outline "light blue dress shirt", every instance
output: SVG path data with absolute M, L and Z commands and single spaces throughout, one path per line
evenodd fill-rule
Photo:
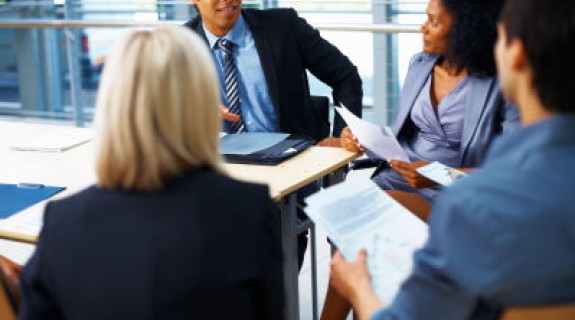
M 277 132 L 279 127 L 273 104 L 272 104 L 262 67 L 253 36 L 243 17 L 241 15 L 234 26 L 224 38 L 234 43 L 232 54 L 236 63 L 238 74 L 237 78 L 240 100 L 240 107 L 242 114 L 242 118 L 247 132 Z M 215 59 L 220 82 L 220 90 L 223 103 L 227 106 L 227 100 L 225 91 L 223 65 L 223 54 L 216 44 L 220 38 L 209 32 L 204 23 L 203 27 L 212 53 Z M 224 128 L 227 130 L 229 123 L 224 120 Z
M 371 320 L 404 319 L 496 319 L 502 309 L 515 306 L 557 304 L 575 301 L 575 200 L 573 189 L 575 178 L 575 115 L 559 115 L 511 133 L 495 142 L 482 167 L 477 171 L 457 181 L 438 196 L 429 223 L 430 236 L 425 246 L 414 254 L 414 266 L 412 272 L 389 307 L 372 314 Z

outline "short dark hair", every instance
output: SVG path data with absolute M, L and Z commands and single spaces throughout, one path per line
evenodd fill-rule
M 476 76 L 492 76 L 496 75 L 496 68 L 493 50 L 497 37 L 497 23 L 503 4 L 503 0 L 441 0 L 444 7 L 451 15 L 453 19 L 453 24 L 449 36 L 449 44 L 445 57 L 459 70 L 467 69 L 468 72 Z
M 554 112 L 575 112 L 575 102 L 573 97 L 575 70 L 575 1 L 571 0 L 508 0 L 502 13 L 501 20 L 509 41 L 513 39 L 519 39 L 523 44 L 533 75 L 533 87 L 545 108 Z

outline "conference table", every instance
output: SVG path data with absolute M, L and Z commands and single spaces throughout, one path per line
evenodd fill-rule
M 284 278 L 286 303 L 285 307 L 287 320 L 299 320 L 297 233 L 307 226 L 298 226 L 296 214 L 296 192 L 301 188 L 341 169 L 360 155 L 340 148 L 313 146 L 296 156 L 277 165 L 263 165 L 225 164 L 224 168 L 230 176 L 240 180 L 265 184 L 269 186 L 270 196 L 281 208 L 281 224 L 282 248 L 284 256 Z M 91 140 L 62 152 L 18 151 L 11 148 L 20 141 L 53 135 L 56 130 L 58 134 L 65 134 L 67 139 L 76 134 L 85 136 L 85 129 L 32 123 L 0 121 L 0 183 L 33 183 L 65 187 L 67 188 L 49 199 L 56 199 L 70 195 L 96 182 L 94 167 L 94 144 Z M 46 201 L 42 201 L 0 222 L 0 237 L 32 243 L 36 241 L 41 225 L 43 208 Z M 312 236 L 312 282 L 314 301 L 314 319 L 317 315 L 314 240 Z

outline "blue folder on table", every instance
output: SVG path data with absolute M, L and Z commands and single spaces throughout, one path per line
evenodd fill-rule
M 0 219 L 7 218 L 16 213 L 26 208 L 46 199 L 59 192 L 65 189 L 64 187 L 51 186 L 47 186 L 39 184 L 28 183 L 12 184 L 6 184 L 0 183 Z

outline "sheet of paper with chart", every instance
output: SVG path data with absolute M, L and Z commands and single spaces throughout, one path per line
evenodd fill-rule
M 415 251 L 423 246 L 428 237 L 428 230 L 427 225 L 381 190 L 375 183 L 368 179 L 349 180 L 319 192 L 307 198 L 305 211 L 309 216 L 319 227 L 324 229 L 342 253 L 346 259 L 355 259 L 360 249 L 365 248 L 368 253 L 368 268 L 372 277 L 372 285 L 377 295 L 386 302 L 391 302 L 405 279 L 411 273 L 413 262 L 412 256 Z
M 365 149 L 368 156 L 373 159 L 385 159 L 383 160 L 395 159 L 410 162 L 405 152 L 397 140 L 391 128 L 385 126 L 383 127 L 376 125 L 361 119 L 349 111 L 343 104 L 341 107 L 336 106 L 335 109 L 341 116 L 362 145 Z
M 449 186 L 458 179 L 463 177 L 467 175 L 466 173 L 447 166 L 439 162 L 433 162 L 429 164 L 418 168 L 417 167 L 416 171 L 427 178 L 443 186 Z

